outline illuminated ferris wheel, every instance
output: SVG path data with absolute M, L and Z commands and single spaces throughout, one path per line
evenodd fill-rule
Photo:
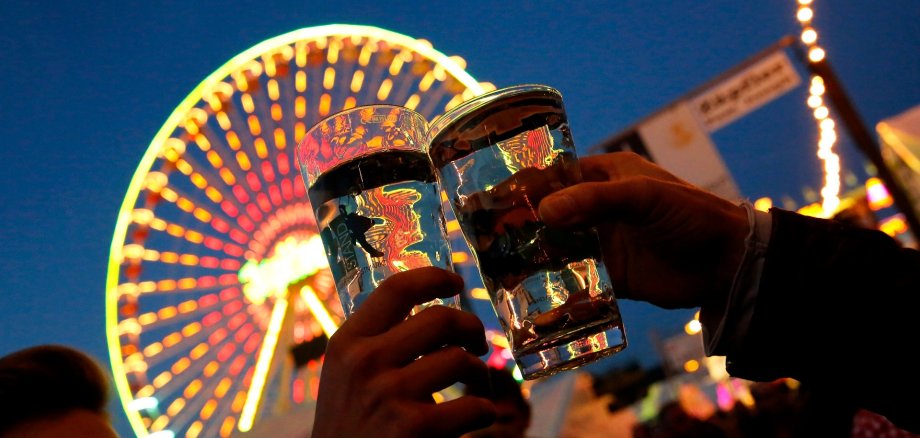
M 435 51 L 429 43 L 374 27 L 331 25 L 298 30 L 260 43 L 230 60 L 198 85 L 171 114 L 146 151 L 129 186 L 117 220 L 108 267 L 106 298 L 107 337 L 116 386 L 132 427 L 139 436 L 227 436 L 252 429 L 253 424 L 315 397 L 318 364 L 326 338 L 344 320 L 302 181 L 293 159 L 293 147 L 315 121 L 336 111 L 360 105 L 379 102 L 409 106 L 429 119 L 492 85 L 478 83 L 463 70 L 463 61 Z

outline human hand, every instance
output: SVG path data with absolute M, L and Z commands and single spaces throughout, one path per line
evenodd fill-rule
M 632 153 L 621 152 L 581 158 L 579 163 L 585 182 L 568 187 L 545 197 L 539 205 L 539 214 L 548 226 L 575 228 L 595 225 L 599 232 L 606 265 L 618 297 L 645 301 L 663 308 L 679 308 L 696 307 L 706 304 L 719 308 L 723 306 L 744 251 L 744 241 L 749 231 L 747 216 L 744 208 L 685 182 L 661 168 Z
M 450 297 L 462 291 L 463 280 L 457 275 L 438 268 L 426 267 L 398 273 L 385 280 L 329 340 L 320 384 L 313 437 L 453 437 L 490 425 L 496 416 L 493 403 L 481 397 L 466 396 L 436 405 L 431 394 L 459 381 L 468 384 L 484 384 L 488 378 L 488 368 L 477 356 L 488 352 L 482 323 L 475 315 L 443 306 L 433 306 L 406 319 L 413 306 L 438 298 Z

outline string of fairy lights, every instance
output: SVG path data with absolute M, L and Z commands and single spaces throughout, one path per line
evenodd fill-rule
M 824 78 L 817 74 L 812 74 L 810 79 L 809 96 L 806 102 L 811 109 L 819 131 L 817 155 L 824 163 L 824 185 L 820 192 L 822 197 L 822 215 L 827 218 L 834 214 L 840 205 L 840 158 L 834 151 L 833 147 L 837 140 L 836 125 L 823 98 L 825 91 Z M 814 10 L 812 6 L 813 0 L 797 0 L 798 5 L 796 15 L 797 20 L 802 28 L 800 38 L 807 49 L 808 62 L 815 63 L 821 62 L 826 57 L 826 52 L 818 43 L 818 33 L 813 26 Z

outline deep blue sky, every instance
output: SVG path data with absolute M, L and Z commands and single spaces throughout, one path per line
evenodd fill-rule
M 116 215 L 130 178 L 151 139 L 176 105 L 206 76 L 231 57 L 265 39 L 299 28 L 335 22 L 372 25 L 429 40 L 439 51 L 463 56 L 473 77 L 503 86 L 525 83 L 546 83 L 563 91 L 575 140 L 582 152 L 786 35 L 798 33 L 794 0 L 739 1 L 735 0 L 689 1 L 482 2 L 224 2 L 206 1 L 188 2 L 0 2 L 0 123 L 0 355 L 33 344 L 54 342 L 76 346 L 107 362 L 103 319 L 105 267 Z M 920 104 L 920 5 L 914 0 L 868 2 L 855 0 L 815 1 L 815 23 L 832 64 L 870 129 L 880 120 Z M 788 195 L 802 202 L 802 187 L 817 185 L 823 176 L 814 157 L 815 129 L 803 102 L 807 92 L 801 88 L 713 136 L 743 193 L 748 197 Z M 659 310 L 627 302 L 622 306 L 632 345 L 627 351 L 604 364 L 611 367 L 631 359 L 657 362 L 648 334 L 653 328 L 665 336 L 679 331 L 691 312 Z M 841 145 L 844 163 L 858 171 L 863 167 L 858 152 Z

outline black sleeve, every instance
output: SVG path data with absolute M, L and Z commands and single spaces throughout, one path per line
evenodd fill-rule
M 728 370 L 732 375 L 746 379 L 764 381 L 787 377 L 831 389 L 858 406 L 880 413 L 901 428 L 920 433 L 920 369 L 914 359 L 920 343 L 920 308 L 917 303 L 920 292 L 920 252 L 904 248 L 895 240 L 880 231 L 851 227 L 831 221 L 807 217 L 774 208 L 773 229 L 749 330 L 737 350 L 728 355 Z

